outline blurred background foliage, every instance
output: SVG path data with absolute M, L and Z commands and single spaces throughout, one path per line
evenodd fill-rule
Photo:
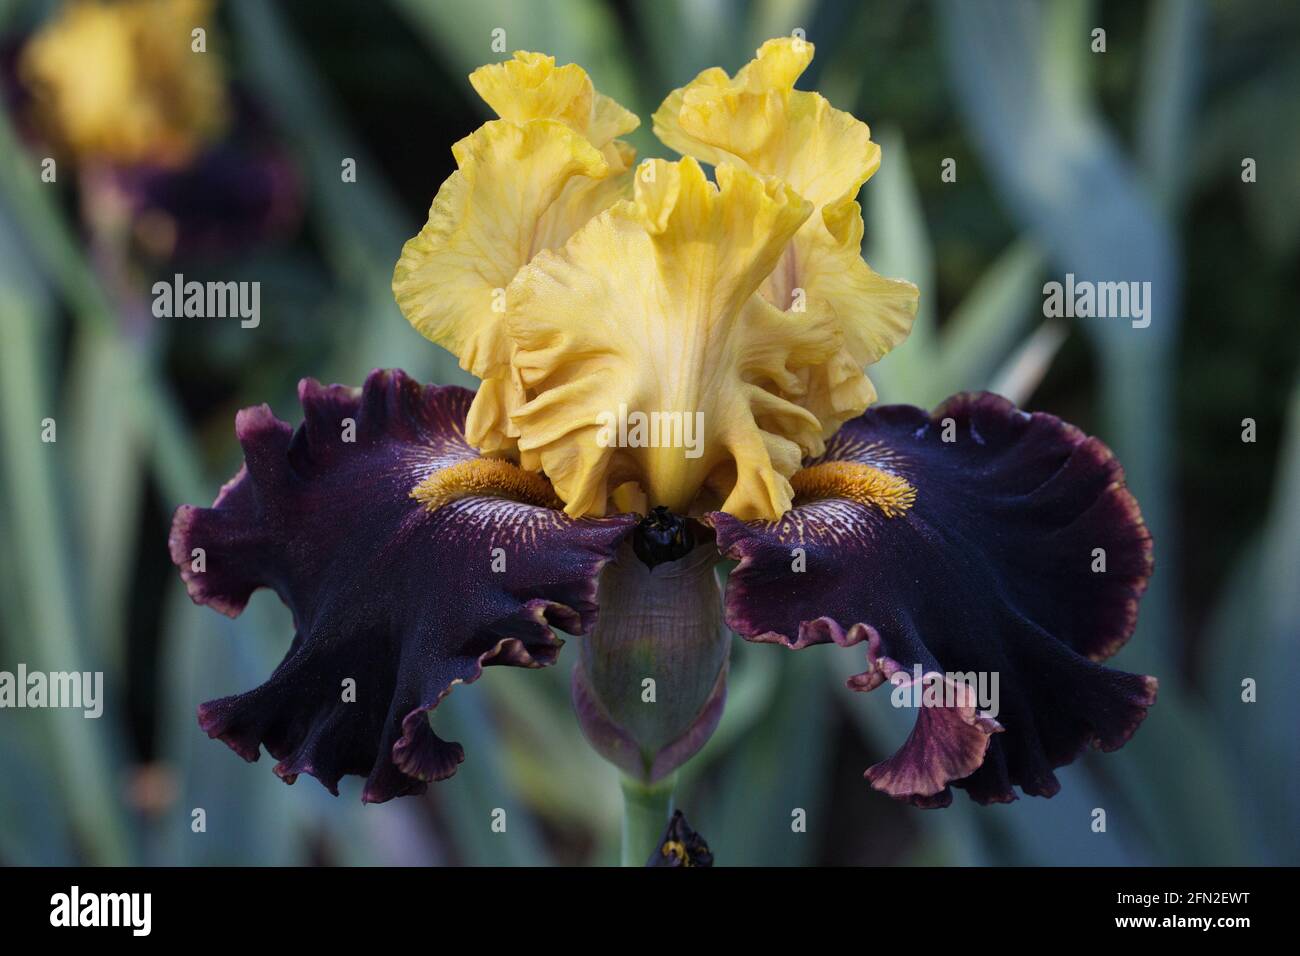
M 40 181 L 44 128 L 18 78 L 17 53 L 57 3 L 0 2 L 5 108 L 0 144 L 0 669 L 104 670 L 109 702 L 99 721 L 59 710 L 0 712 L 0 863 L 606 864 L 616 860 L 620 803 L 615 774 L 586 747 L 568 707 L 568 662 L 540 673 L 499 668 L 437 709 L 438 733 L 467 747 L 459 774 L 422 797 L 363 809 L 354 778 L 336 800 L 308 779 L 292 788 L 203 736 L 193 717 L 198 701 L 254 687 L 282 656 L 292 630 L 287 612 L 265 591 L 234 622 L 190 604 L 166 554 L 169 517 L 179 502 L 207 503 L 238 464 L 234 411 L 263 401 L 296 422 L 295 382 L 303 376 L 358 384 L 372 366 L 401 366 L 424 380 L 472 384 L 451 359 L 409 329 L 388 291 L 394 261 L 453 165 L 449 146 L 486 118 L 464 75 L 492 59 L 492 30 L 504 28 L 509 49 L 537 49 L 586 66 L 598 86 L 644 118 L 632 140 L 642 155 L 665 155 L 647 121 L 662 96 L 711 64 L 735 71 L 764 38 L 803 28 L 818 56 L 802 83 L 871 123 L 885 162 L 864 190 L 867 258 L 879 272 L 913 279 L 923 292 L 915 334 L 877 369 L 881 399 L 930 405 L 961 388 L 993 388 L 1099 435 L 1118 451 L 1156 538 L 1157 571 L 1134 639 L 1115 662 L 1160 677 L 1160 702 L 1125 749 L 1064 768 L 1059 796 L 981 809 L 959 794 L 950 810 L 917 811 L 871 791 L 860 774 L 904 738 L 911 718 L 842 684 L 862 664 L 860 650 L 785 651 L 736 642 L 729 705 L 719 733 L 686 769 L 677 800 L 724 864 L 1239 864 L 1300 862 L 1300 361 L 1300 7 L 1261 0 L 826 2 L 508 0 L 227 0 L 218 6 L 207 55 L 223 61 L 237 119 L 221 148 L 280 168 L 266 208 L 242 209 L 250 190 L 197 177 L 167 182 L 163 219 L 205 223 L 207 241 L 195 249 L 148 242 L 159 222 L 114 221 L 94 169 L 62 159 L 57 184 Z M 1146 330 L 1115 320 L 1042 321 L 1042 282 L 1065 275 L 1153 282 L 1154 320 Z M 152 319 L 149 286 L 173 275 L 261 281 L 263 324 L 253 331 L 222 320 Z M 57 444 L 40 443 L 40 421 L 57 419 Z M 508 834 L 491 832 L 489 814 L 508 810 Z M 1107 809 L 1107 833 L 1091 832 L 1092 808 Z M 1258 703 L 1240 701 L 1245 677 L 1258 681 Z M 791 832 L 792 809 L 807 811 L 808 833 Z M 342 158 L 356 159 L 356 183 L 341 182 Z M 190 831 L 195 807 L 207 811 L 207 833 Z M 1257 161 L 1258 182 L 1242 182 L 1243 158 Z M 1257 422 L 1257 442 L 1242 442 L 1242 419 Z M 1095 27 L 1106 30 L 1106 52 L 1091 51 Z M 944 159 L 956 160 L 956 182 L 940 178 Z

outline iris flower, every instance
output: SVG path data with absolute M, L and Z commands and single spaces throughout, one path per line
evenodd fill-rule
M 456 771 L 463 750 L 438 736 L 428 716 L 455 684 L 475 681 L 487 665 L 542 667 L 557 660 L 560 631 L 582 636 L 572 681 L 574 708 L 587 738 L 643 795 L 659 793 L 715 729 L 724 704 L 730 634 L 793 648 L 862 645 L 867 666 L 848 683 L 856 691 L 922 682 L 942 703 L 919 708 L 911 736 L 865 775 L 875 789 L 925 808 L 949 804 L 955 786 L 982 804 L 1057 792 L 1055 770 L 1091 746 L 1110 751 L 1128 741 L 1155 698 L 1156 680 L 1102 667 L 1130 636 L 1152 563 L 1150 539 L 1117 461 L 1101 442 L 1049 414 L 1023 412 L 995 394 L 958 394 L 934 410 L 880 405 L 864 370 L 907 337 L 917 306 L 915 286 L 875 274 L 859 255 L 864 226 L 856 195 L 881 162 L 867 125 L 794 84 L 813 56 L 812 43 L 788 37 L 767 42 L 735 77 L 711 68 L 668 96 L 654 116 L 654 132 L 684 158 L 638 163 L 624 136 L 639 120 L 596 90 L 584 70 L 532 52 L 474 71 L 469 81 L 498 116 L 452 147 L 458 168 L 437 191 L 425 227 L 403 248 L 392 286 L 407 320 L 483 381 L 478 391 L 420 385 L 399 371 L 373 371 L 362 388 L 300 384 L 304 420 L 295 430 L 261 405 L 236 418 L 246 463 L 209 508 L 180 507 L 171 534 L 171 552 L 195 600 L 236 616 L 257 587 L 272 587 L 292 610 L 296 632 L 286 657 L 262 687 L 200 706 L 200 725 L 250 761 L 265 747 L 286 782 L 308 772 L 333 792 L 344 774 L 364 775 L 363 801 L 413 794 Z M 961 673 L 997 673 L 1001 697 L 996 716 L 984 710 Z M 668 813 L 644 827 L 658 847 Z M 721 589 L 715 566 L 738 561 Z

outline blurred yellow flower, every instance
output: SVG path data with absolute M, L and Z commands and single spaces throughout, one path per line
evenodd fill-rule
M 20 76 L 33 92 L 41 126 L 79 159 L 99 159 L 121 164 L 147 163 L 169 167 L 185 165 L 202 145 L 218 135 L 226 124 L 228 109 L 222 67 L 216 52 L 193 50 L 193 30 L 208 30 L 212 4 L 209 0 L 125 0 L 109 3 L 92 0 L 72 0 L 26 44 L 19 61 Z
M 714 68 L 670 95 L 655 115 L 655 133 L 688 157 L 676 163 L 653 159 L 633 171 L 633 152 L 614 138 L 635 128 L 636 118 L 594 90 L 585 71 L 530 52 L 474 72 L 470 81 L 499 116 L 453 147 L 459 170 L 440 188 L 423 231 L 407 243 L 394 274 L 394 291 L 402 311 L 417 329 L 458 356 L 463 367 L 484 379 L 468 418 L 467 438 L 483 450 L 516 453 L 523 468 L 546 473 L 570 515 L 598 515 L 628 501 L 685 512 L 716 506 L 740 518 L 776 518 L 792 506 L 791 476 L 843 422 L 863 412 L 876 395 L 863 369 L 905 339 L 916 311 L 917 291 L 911 283 L 879 277 L 861 260 L 862 216 L 855 194 L 879 165 L 880 151 L 865 124 L 792 86 L 812 57 L 812 44 L 789 38 L 769 41 L 734 79 Z M 631 411 L 667 423 L 670 440 L 628 440 L 625 421 L 611 442 L 610 421 Z M 716 184 L 707 179 L 697 160 L 715 165 Z

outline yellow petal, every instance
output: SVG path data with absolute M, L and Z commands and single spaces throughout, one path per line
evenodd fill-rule
M 718 185 L 710 184 L 694 159 L 675 164 L 657 160 L 646 162 L 636 176 L 634 200 L 617 204 L 579 230 L 559 252 L 542 252 L 518 274 L 509 291 L 508 330 L 515 347 L 513 365 L 530 400 L 512 415 L 524 460 L 544 469 L 571 514 L 603 514 L 612 491 L 634 480 L 649 504 L 686 512 L 703 492 L 717 494 L 728 512 L 744 517 L 777 516 L 790 506 L 789 478 L 804 455 L 820 450 L 821 428 L 817 418 L 777 393 L 798 393 L 802 373 L 834 356 L 842 343 L 829 313 L 786 314 L 755 293 L 809 213 L 811 206 L 786 185 L 726 165 L 717 169 Z M 618 419 L 634 430 L 635 414 L 660 417 L 641 431 L 642 444 L 619 440 Z
M 860 206 L 854 200 L 845 200 L 809 220 L 786 249 L 779 264 L 760 289 L 767 300 L 795 309 L 799 308 L 798 290 L 802 290 L 806 309 L 820 302 L 832 310 L 843 336 L 841 352 L 823 368 L 811 370 L 805 395 L 795 400 L 821 419 L 824 437 L 828 437 L 846 421 L 857 416 L 876 399 L 876 392 L 863 370 L 907 339 L 918 306 L 918 290 L 911 282 L 879 276 L 860 256 L 863 228 Z
M 560 243 L 607 199 L 610 165 L 585 139 L 558 122 L 544 119 L 521 124 L 500 120 L 485 125 L 452 148 L 459 167 L 437 192 L 423 230 L 405 244 L 394 272 L 393 289 L 400 310 L 420 333 L 457 355 L 463 368 L 484 379 L 484 396 L 468 424 L 467 437 L 483 451 L 512 447 L 508 413 L 522 401 L 509 376 L 511 346 L 504 333 L 506 289 L 517 271 L 548 243 Z
M 575 63 L 556 68 L 554 57 L 538 53 L 518 51 L 512 60 L 480 67 L 470 75 L 470 82 L 481 97 L 502 119 L 522 123 L 537 119 L 557 120 L 585 137 L 597 148 L 603 147 L 617 137 L 632 131 L 639 125 L 639 119 L 610 98 L 596 92 L 586 72 Z
M 640 126 L 640 119 L 611 98 L 597 92 L 594 99 L 592 115 L 587 130 L 587 135 L 594 145 L 601 146 L 614 141 L 616 137 L 626 135 Z
M 558 199 L 552 203 L 537 225 L 533 246 L 538 250 L 559 248 L 575 232 L 598 214 L 617 202 L 630 197 L 632 190 L 631 167 L 635 161 L 636 151 L 620 139 L 609 142 L 600 152 L 609 168 L 602 176 L 576 175 L 567 181 Z
M 393 286 L 399 308 L 419 332 L 459 356 L 465 369 L 482 377 L 500 372 L 510 359 L 500 332 L 505 309 L 504 290 L 520 267 L 534 257 L 534 230 L 573 176 L 603 177 L 608 163 L 586 140 L 556 121 L 538 121 L 522 124 L 499 120 L 488 123 L 452 147 L 459 168 L 439 189 L 422 232 L 406 243 L 395 270 Z
M 541 250 L 561 246 L 581 225 L 630 193 L 634 149 L 614 137 L 635 128 L 639 120 L 612 100 L 595 91 L 586 73 L 575 64 L 556 68 L 553 57 L 519 51 L 509 62 L 482 67 L 469 76 L 472 85 L 502 119 L 490 122 L 452 147 L 459 169 L 439 188 L 422 231 L 405 245 L 394 273 L 393 290 L 401 311 L 419 332 L 458 356 L 461 366 L 485 381 L 467 422 L 467 438 L 483 451 L 513 450 L 516 435 L 508 417 L 525 399 L 509 364 L 513 347 L 504 332 L 505 292 L 517 271 Z
M 710 162 L 729 162 L 786 182 L 815 205 L 813 214 L 793 239 L 760 291 L 777 307 L 797 312 L 820 301 L 833 310 L 844 340 L 841 352 L 823 367 L 805 374 L 802 395 L 786 395 L 819 417 L 826 437 L 873 401 L 876 393 L 862 370 L 906 339 L 916 311 L 918 292 L 910 283 L 879 277 L 861 260 L 862 218 L 855 194 L 880 165 L 880 150 L 866 124 L 832 106 L 818 93 L 794 90 L 793 85 L 813 57 L 813 44 L 794 38 L 770 39 L 733 79 L 717 69 L 703 71 L 689 86 L 671 93 L 654 116 L 656 134 L 671 147 Z
M 174 167 L 188 162 L 197 150 L 223 130 L 229 109 L 219 54 L 210 48 L 204 53 L 191 52 L 191 30 L 210 27 L 210 0 L 124 0 L 115 4 L 76 0 L 63 6 L 57 15 L 37 33 L 21 52 L 19 75 L 33 91 L 40 119 L 48 128 L 48 132 L 79 157 L 94 157 L 120 163 L 148 163 Z

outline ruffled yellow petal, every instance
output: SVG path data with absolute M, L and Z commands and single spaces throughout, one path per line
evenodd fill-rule
M 810 371 L 804 394 L 794 400 L 820 418 L 825 438 L 876 400 L 876 390 L 863 370 L 906 340 L 917 310 L 918 290 L 911 282 L 884 277 L 874 272 L 860 256 L 863 228 L 860 206 L 853 200 L 845 200 L 811 218 L 785 250 L 780 263 L 759 290 L 770 301 L 798 310 L 802 291 L 805 309 L 820 301 L 832 308 L 843 336 L 841 351 L 823 368 Z
M 619 139 L 604 146 L 600 152 L 608 167 L 606 172 L 601 176 L 575 175 L 567 181 L 559 197 L 549 208 L 537 224 L 533 245 L 537 250 L 559 248 L 576 231 L 597 215 L 617 202 L 629 198 L 632 192 L 631 168 L 635 161 L 636 150 Z
M 520 267 L 538 251 L 533 242 L 536 228 L 573 177 L 604 177 L 608 167 L 601 154 L 583 138 L 556 121 L 536 121 L 525 124 L 493 120 L 452 147 L 459 169 L 442 185 L 431 206 L 428 220 L 419 234 L 406 243 L 396 267 L 393 288 L 400 309 L 419 332 L 456 354 L 467 370 L 482 377 L 498 374 L 508 366 L 510 356 L 500 328 L 505 309 L 504 291 Z
M 862 218 L 855 194 L 880 165 L 880 148 L 871 140 L 869 127 L 849 114 L 835 109 L 818 93 L 794 90 L 793 85 L 813 57 L 813 44 L 794 38 L 770 39 L 734 78 L 715 68 L 699 74 L 691 84 L 670 94 L 654 116 L 655 132 L 668 146 L 711 163 L 734 163 L 761 175 L 779 178 L 813 203 L 814 213 L 790 243 L 760 291 L 777 307 L 797 312 L 819 299 L 833 310 L 843 335 L 842 351 L 824 367 L 803 375 L 803 393 L 786 395 L 817 415 L 827 436 L 873 401 L 876 393 L 862 370 L 905 339 L 916 311 L 917 291 L 912 284 L 875 275 L 861 258 Z
M 221 132 L 227 121 L 228 107 L 220 57 L 215 51 L 191 52 L 191 32 L 197 28 L 210 29 L 211 0 L 122 0 L 116 3 L 76 0 L 63 6 L 23 49 L 19 64 L 20 76 L 32 90 L 38 107 L 37 115 L 50 134 L 81 158 L 98 158 L 123 164 L 146 163 L 174 167 L 188 162 L 197 150 Z
M 419 332 L 458 356 L 461 366 L 485 381 L 467 422 L 467 438 L 483 451 L 513 450 L 517 435 L 508 418 L 525 398 L 509 363 L 513 346 L 504 333 L 506 290 L 517 271 L 541 250 L 561 246 L 581 225 L 630 193 L 634 149 L 614 137 L 635 128 L 639 120 L 612 100 L 595 91 L 587 74 L 575 64 L 556 68 L 553 57 L 519 51 L 511 61 L 479 68 L 469 81 L 501 119 L 490 122 L 452 148 L 459 169 L 439 188 L 422 231 L 405 245 L 394 273 L 393 290 L 402 312 Z
M 791 505 L 790 478 L 804 455 L 820 450 L 822 428 L 817 418 L 782 396 L 801 391 L 800 376 L 838 352 L 841 338 L 828 311 L 796 315 L 780 312 L 756 292 L 812 208 L 787 185 L 728 166 L 718 167 L 716 187 L 690 158 L 676 164 L 650 160 L 636 176 L 635 199 L 615 205 L 577 232 L 561 250 L 543 252 L 519 272 L 509 290 L 507 328 L 515 346 L 513 366 L 530 400 L 513 414 L 524 462 L 544 469 L 571 514 L 604 514 L 611 492 L 628 482 L 638 483 L 647 503 L 686 512 L 703 492 L 718 496 L 727 512 L 746 518 L 779 515 Z M 637 414 L 660 417 L 639 443 L 618 434 L 619 418 L 632 427 Z
M 600 148 L 637 128 L 640 119 L 612 99 L 596 92 L 588 75 L 579 65 L 571 64 L 556 68 L 553 56 L 519 50 L 510 61 L 482 66 L 469 75 L 470 82 L 483 100 L 503 119 L 518 123 L 539 119 L 551 119 L 561 122 Z
M 760 174 L 779 177 L 819 208 L 845 198 L 852 199 L 880 164 L 880 147 L 871 141 L 869 128 L 850 114 L 834 109 L 819 93 L 793 90 L 793 85 L 813 58 L 813 44 L 793 37 L 766 41 L 753 60 L 730 79 L 720 68 L 706 70 L 687 86 L 671 93 L 654 115 L 654 131 L 661 140 L 678 151 L 712 163 L 730 162 Z

